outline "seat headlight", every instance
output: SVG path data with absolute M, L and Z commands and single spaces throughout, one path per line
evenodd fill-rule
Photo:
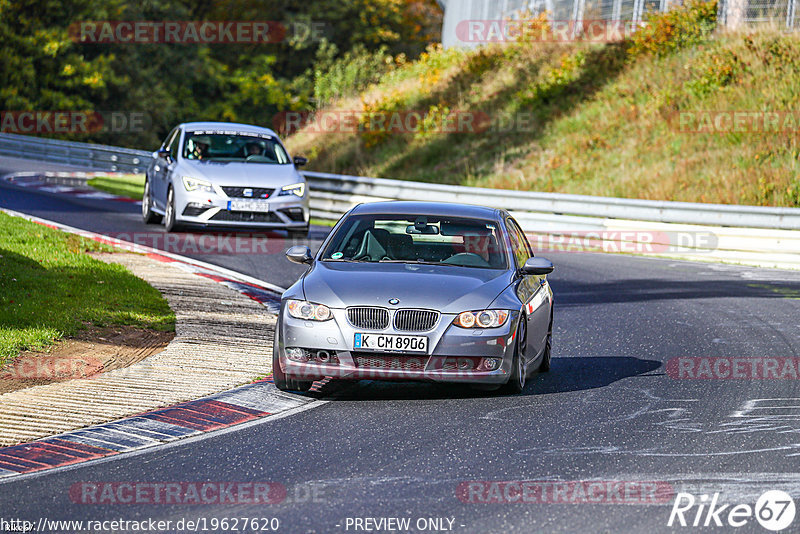
M 302 183 L 298 183 L 287 185 L 282 187 L 279 193 L 279 196 L 291 195 L 295 195 L 299 197 L 303 197 L 305 192 L 305 182 L 300 182 Z
M 203 180 L 197 179 L 187 176 L 183 176 L 182 179 L 184 186 L 187 191 L 197 191 L 197 190 L 210 193 L 214 192 L 213 187 L 210 182 Z
M 507 320 L 509 313 L 507 310 L 483 310 L 481 311 L 469 311 L 460 313 L 453 322 L 454 325 L 463 328 L 493 328 L 502 326 Z
M 295 318 L 306 320 L 319 321 L 325 321 L 331 319 L 332 315 L 330 310 L 327 306 L 320 304 L 315 304 L 307 301 L 295 300 L 289 300 L 287 304 L 287 308 L 289 315 Z

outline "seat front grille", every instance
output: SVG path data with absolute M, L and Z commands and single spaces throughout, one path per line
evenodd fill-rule
M 222 186 L 222 188 L 225 194 L 232 198 L 270 198 L 275 189 L 271 188 L 247 187 Z M 245 195 L 244 192 L 246 189 L 251 191 L 251 195 Z
M 248 222 L 271 223 L 282 223 L 281 219 L 273 213 L 236 211 L 221 210 L 209 219 L 212 221 Z

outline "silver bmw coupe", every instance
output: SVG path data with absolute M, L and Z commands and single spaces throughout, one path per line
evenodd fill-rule
M 307 246 L 294 246 L 287 251 L 288 260 L 310 266 L 303 276 L 284 293 L 277 324 L 273 355 L 273 379 L 281 390 L 307 391 L 314 381 L 325 377 L 360 380 L 412 380 L 467 383 L 486 389 L 502 388 L 509 393 L 521 392 L 530 373 L 550 369 L 554 298 L 546 276 L 554 270 L 552 262 L 535 256 L 520 225 L 504 210 L 448 203 L 391 201 L 359 205 L 343 215 L 314 257 Z

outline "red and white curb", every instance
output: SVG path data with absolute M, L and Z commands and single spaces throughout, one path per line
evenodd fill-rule
M 74 198 L 116 201 L 137 204 L 141 204 L 141 201 L 97 190 L 86 185 L 86 181 L 96 177 L 107 176 L 120 173 L 99 172 L 21 172 L 4 176 L 4 180 L 14 185 L 40 192 L 70 196 Z M 59 178 L 70 183 L 59 183 Z
M 115 421 L 65 433 L 31 442 L 0 449 L 0 479 L 44 471 L 159 445 L 200 434 L 279 415 L 283 416 L 313 408 L 328 402 L 282 392 L 276 389 L 270 377 L 260 381 L 206 397 Z M 0 209 L 4 213 L 130 251 L 142 253 L 160 261 L 170 262 L 182 269 L 225 285 L 263 304 L 273 313 L 277 312 L 284 288 L 232 271 L 203 262 L 137 244 L 82 230 L 55 222 L 6 209 Z M 318 393 L 328 380 L 321 380 L 314 384 L 311 390 Z
M 228 391 L 169 407 L 151 411 L 120 420 L 69 432 L 31 442 L 0 449 L 0 480 L 19 475 L 35 473 L 117 455 L 160 445 L 185 438 L 277 415 L 287 415 L 316 407 L 327 402 L 281 392 L 267 379 Z

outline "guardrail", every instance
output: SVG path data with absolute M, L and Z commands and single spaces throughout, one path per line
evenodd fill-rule
M 613 218 L 672 223 L 800 230 L 800 208 L 784 208 L 659 201 L 505 190 L 446 185 L 309 172 L 305 172 L 312 191 L 329 193 L 320 197 L 316 204 L 321 211 L 340 211 L 350 197 L 378 198 L 383 199 L 449 201 L 503 208 L 517 212 L 568 215 L 587 217 Z
M 0 155 L 50 161 L 104 171 L 121 172 L 144 173 L 151 156 L 151 152 L 104 145 L 65 141 L 12 134 L 0 134 Z
M 311 172 L 303 172 L 309 183 L 311 209 L 314 217 L 335 220 L 357 203 L 381 200 L 423 200 L 458 202 L 504 208 L 511 211 L 529 235 L 562 236 L 608 242 L 610 234 L 616 241 L 645 245 L 650 244 L 668 246 L 657 255 L 679 258 L 701 259 L 800 269 L 800 208 L 785 208 L 673 202 L 489 189 Z M 63 141 L 0 133 L 0 155 L 47 160 L 100 170 L 141 173 L 145 171 L 150 152 L 100 145 Z M 699 235 L 712 235 L 713 239 L 690 239 Z M 567 250 L 571 242 L 555 240 Z

